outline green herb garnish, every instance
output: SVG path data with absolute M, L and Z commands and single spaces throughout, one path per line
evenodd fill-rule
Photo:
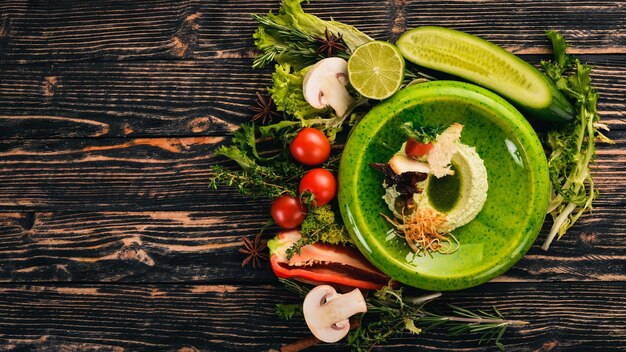
M 425 144 L 432 143 L 437 137 L 445 128 L 441 127 L 420 126 L 414 127 L 412 122 L 405 122 L 401 127 L 402 131 L 407 138 L 411 138 L 418 142 Z
M 276 305 L 276 315 L 282 319 L 289 321 L 295 317 L 301 316 L 303 315 L 302 310 L 302 304 L 284 304 L 280 303 Z
M 216 189 L 220 186 L 236 186 L 242 195 L 257 197 L 275 198 L 285 193 L 293 194 L 298 185 L 299 177 L 303 175 L 305 171 L 300 165 L 291 161 L 288 151 L 282 150 L 269 157 L 261 156 L 257 150 L 257 129 L 254 124 L 248 123 L 242 125 L 235 133 L 230 145 L 218 147 L 214 155 L 226 157 L 236 162 L 242 170 L 231 170 L 219 165 L 212 166 L 213 175 L 210 180 L 209 187 Z M 270 139 L 280 139 L 275 134 L 280 131 L 285 134 L 290 126 L 282 127 L 274 131 L 268 130 L 268 126 L 263 126 L 261 135 Z
M 258 68 L 263 67 L 275 61 L 281 64 L 288 63 L 297 69 L 301 69 L 313 63 L 318 59 L 325 57 L 323 50 L 318 50 L 324 47 L 327 31 L 341 38 L 341 43 L 346 46 L 346 50 L 338 53 L 346 59 L 347 53 L 360 45 L 373 40 L 372 38 L 352 26 L 333 20 L 327 21 L 313 15 L 305 13 L 301 6 L 302 0 L 282 0 L 278 14 L 269 13 L 265 16 L 253 15 L 253 18 L 260 24 L 254 35 L 255 44 L 262 53 L 254 60 L 253 67 Z
M 286 250 L 287 259 L 291 259 L 292 256 L 301 252 L 302 247 L 318 242 L 333 244 L 339 244 L 344 245 L 352 242 L 345 227 L 338 222 L 335 213 L 329 205 L 325 205 L 321 207 L 315 207 L 311 206 L 306 218 L 302 224 L 300 229 L 301 235 L 300 239 L 296 242 L 290 248 Z
M 542 66 L 548 75 L 562 92 L 575 102 L 576 115 L 574 121 L 548 132 L 546 142 L 551 151 L 548 157 L 549 172 L 553 191 L 553 195 L 549 207 L 549 213 L 552 217 L 554 222 L 547 238 L 542 247 L 546 251 L 556 236 L 560 239 L 584 212 L 592 209 L 592 203 L 598 194 L 593 181 L 590 170 L 590 165 L 593 161 L 596 153 L 595 142 L 596 138 L 606 143 L 614 143 L 601 133 L 599 129 L 609 130 L 606 125 L 599 123 L 600 118 L 596 106 L 598 95 L 592 85 L 590 76 L 591 67 L 583 63 L 577 58 L 567 54 L 566 49 L 568 45 L 563 37 L 555 31 L 548 31 L 547 36 L 552 42 L 555 57 L 555 61 L 542 61 Z

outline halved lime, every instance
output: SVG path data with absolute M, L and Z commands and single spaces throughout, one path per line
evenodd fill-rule
M 357 48 L 350 57 L 348 64 L 348 70 L 349 80 L 354 89 L 362 95 L 368 98 L 379 100 L 385 99 L 391 96 L 399 89 L 403 82 L 405 65 L 404 60 L 399 50 L 393 45 L 387 42 L 379 41 L 371 41 Z

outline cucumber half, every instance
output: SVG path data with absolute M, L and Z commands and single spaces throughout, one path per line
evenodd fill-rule
M 424 26 L 412 29 L 404 33 L 397 41 L 397 46 L 404 58 L 420 66 L 450 74 L 483 86 L 501 95 L 531 115 L 552 122 L 565 122 L 574 119 L 574 109 L 565 97 L 547 77 L 533 66 L 511 53 L 492 43 L 478 37 L 452 29 L 434 26 Z

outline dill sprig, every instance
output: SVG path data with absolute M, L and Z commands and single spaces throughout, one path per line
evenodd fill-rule
M 441 293 L 433 293 L 416 297 L 405 297 L 402 288 L 394 289 L 390 284 L 366 298 L 367 312 L 360 317 L 361 321 L 359 327 L 349 333 L 346 343 L 356 352 L 370 351 L 373 347 L 386 341 L 390 338 L 405 333 L 419 334 L 438 327 L 446 327 L 450 335 L 466 334 L 481 334 L 480 343 L 494 342 L 499 349 L 505 349 L 501 339 L 509 327 L 520 327 L 528 324 L 528 322 L 508 319 L 494 306 L 490 312 L 482 310 L 471 311 L 454 305 L 447 306 L 451 309 L 450 315 L 440 315 L 426 310 L 425 306 L 432 301 L 440 297 Z M 311 289 L 292 280 L 278 279 L 284 284 L 286 289 L 303 298 Z

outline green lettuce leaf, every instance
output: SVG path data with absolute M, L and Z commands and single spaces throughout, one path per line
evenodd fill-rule
M 305 100 L 302 87 L 304 78 L 309 69 L 309 67 L 303 69 L 299 71 L 295 71 L 290 64 L 276 64 L 276 71 L 272 74 L 273 86 L 268 89 L 275 104 L 276 104 L 277 110 L 296 117 L 304 124 L 304 120 L 328 114 L 329 109 L 315 109 Z
M 592 210 L 592 204 L 598 193 L 592 177 L 590 166 L 594 159 L 596 151 L 595 143 L 597 139 L 603 142 L 611 143 L 613 142 L 601 133 L 600 129 L 608 130 L 607 126 L 602 124 L 596 107 L 598 95 L 592 84 L 590 73 L 592 69 L 589 65 L 580 62 L 578 58 L 567 54 L 566 50 L 568 46 L 564 38 L 555 31 L 550 31 L 546 34 L 552 42 L 554 51 L 554 61 L 542 61 L 542 66 L 547 74 L 556 84 L 559 89 L 575 103 L 576 115 L 572 122 L 554 129 L 548 132 L 546 141 L 550 151 L 548 158 L 549 173 L 553 191 L 553 195 L 548 210 L 554 221 L 552 227 L 542 248 L 546 251 L 554 239 L 563 236 L 570 227 L 574 225 L 579 218 L 584 212 Z
M 304 12 L 301 5 L 304 0 L 283 0 L 278 14 L 274 15 L 271 11 L 268 16 L 271 20 L 289 27 L 295 28 L 313 37 L 323 37 L 326 28 L 333 33 L 338 33 L 342 34 L 345 41 L 349 48 L 353 50 L 357 47 L 363 44 L 373 40 L 373 39 L 353 26 L 332 20 L 328 21 L 323 20 L 316 16 Z
M 305 100 L 302 87 L 304 78 L 310 67 L 306 67 L 301 70 L 296 70 L 289 64 L 276 64 L 276 71 L 272 74 L 273 84 L 268 90 L 269 91 L 278 111 L 284 112 L 287 119 L 291 119 L 300 122 L 300 127 L 314 127 L 324 132 L 331 143 L 334 143 L 336 136 L 341 130 L 345 118 L 338 118 L 330 107 L 322 109 L 315 109 Z M 271 133 L 275 135 L 276 131 L 284 128 L 290 130 L 294 129 L 293 123 L 282 121 L 274 125 L 264 126 L 261 130 L 262 137 Z
M 325 21 L 316 16 L 304 12 L 301 5 L 302 0 L 283 0 L 279 11 L 276 15 L 270 11 L 266 16 L 251 15 L 260 24 L 253 36 L 255 40 L 255 45 L 262 53 L 253 61 L 253 68 L 261 68 L 274 61 L 280 64 L 288 63 L 296 69 L 301 69 L 324 57 L 318 50 L 327 28 L 333 35 L 342 36 L 346 49 L 334 55 L 348 58 L 350 52 L 359 46 L 373 40 L 372 38 L 352 26 L 341 23 L 333 20 Z

